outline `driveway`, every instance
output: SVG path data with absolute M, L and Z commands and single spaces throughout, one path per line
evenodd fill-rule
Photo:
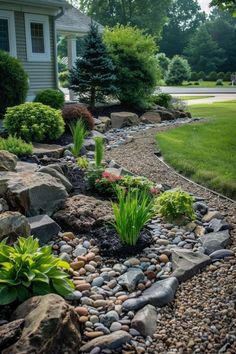
M 222 102 L 236 100 L 236 93 L 234 94 L 230 93 L 232 94 L 214 94 L 210 95 L 213 97 L 203 98 L 200 97 L 202 96 L 206 96 L 202 94 L 195 94 L 195 96 L 199 96 L 199 99 L 188 100 L 184 101 L 189 105 L 200 104 L 209 104 L 217 102 Z M 177 97 L 181 95 L 175 94 L 171 95 L 175 97 Z M 187 94 L 184 95 L 187 96 L 191 96 L 193 95 Z

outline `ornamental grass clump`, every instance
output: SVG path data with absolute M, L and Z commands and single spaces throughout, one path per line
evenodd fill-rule
M 96 137 L 94 138 L 95 144 L 95 158 L 96 168 L 101 167 L 103 158 L 104 156 L 104 141 L 102 137 Z
M 0 244 L 0 305 L 5 305 L 17 301 L 22 302 L 35 295 L 44 295 L 50 293 L 56 293 L 62 296 L 65 296 L 73 292 L 74 288 L 73 282 L 69 278 L 68 274 L 61 269 L 69 269 L 69 264 L 53 255 L 50 246 L 39 247 L 39 242 L 31 236 L 27 238 L 21 237 L 18 240 L 13 246 L 8 246 L 4 240 Z
M 191 195 L 185 192 L 180 189 L 176 189 L 174 190 L 166 191 L 157 198 L 154 204 L 154 210 L 162 215 L 163 217 L 172 222 L 175 221 L 175 222 L 184 223 L 195 219 L 195 215 L 193 207 L 194 198 Z
M 0 138 L 0 150 L 5 150 L 20 157 L 23 156 L 31 155 L 33 151 L 33 146 L 31 143 L 27 143 L 20 138 L 15 137 L 10 135 L 8 138 L 4 139 L 5 138 Z
M 88 134 L 86 129 L 85 128 L 84 123 L 80 120 L 78 120 L 75 124 L 71 124 L 70 127 L 71 132 L 73 140 L 73 145 L 71 149 L 72 154 L 76 157 L 79 157 L 81 152 L 82 147 L 85 139 L 87 135 Z
M 132 191 L 130 190 L 128 191 L 122 188 L 117 188 L 117 195 L 118 203 L 112 203 L 112 206 L 115 220 L 112 224 L 119 236 L 122 243 L 128 245 L 135 246 L 140 236 L 141 231 L 147 222 L 151 219 L 152 215 L 153 200 L 152 199 L 147 191 Z

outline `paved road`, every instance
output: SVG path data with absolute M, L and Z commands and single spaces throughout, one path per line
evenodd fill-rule
M 199 96 L 199 99 L 190 100 L 186 100 L 186 101 L 188 105 L 199 104 L 210 104 L 216 102 L 222 102 L 227 101 L 236 100 L 236 93 L 234 94 L 214 94 L 210 95 L 213 97 L 203 98 L 200 97 L 206 95 L 199 94 L 195 94 L 195 96 Z M 175 97 L 177 97 L 181 95 L 175 94 L 172 95 Z M 184 95 L 187 96 L 191 96 L 193 95 L 187 94 Z
M 186 87 L 173 87 L 161 86 L 160 88 L 162 92 L 166 93 L 175 94 L 220 94 L 236 94 L 236 87 L 228 88 L 204 88 L 194 87 L 190 88 Z

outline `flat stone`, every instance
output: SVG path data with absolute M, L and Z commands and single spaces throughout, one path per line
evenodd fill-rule
M 157 312 L 154 306 L 150 305 L 146 305 L 146 306 L 137 312 L 133 319 L 131 323 L 131 327 L 138 331 L 143 337 L 152 336 L 155 332 L 156 328 L 157 316 Z
M 39 215 L 32 217 L 27 218 L 28 221 L 31 229 L 31 235 L 38 238 L 41 245 L 46 243 L 50 241 L 53 237 L 57 236 L 58 234 L 61 230 L 60 226 L 52 219 L 47 215 L 45 214 L 43 215 Z
M 50 166 L 44 166 L 46 167 L 42 167 L 37 171 L 40 172 L 45 173 L 50 175 L 56 178 L 57 180 L 58 181 L 63 184 L 67 191 L 68 192 L 70 192 L 72 189 L 72 185 L 66 177 L 60 172 L 54 168 L 48 167 Z
M 132 338 L 132 336 L 126 332 L 121 330 L 122 331 L 117 331 L 107 335 L 96 338 L 91 340 L 80 348 L 80 351 L 87 353 L 92 351 L 95 347 L 99 347 L 101 350 L 106 349 L 114 350 L 121 347 L 125 344 L 130 342 Z
M 215 251 L 222 249 L 226 247 L 230 244 L 230 235 L 228 230 L 224 230 L 224 231 L 217 232 L 213 232 L 206 234 L 199 239 L 202 245 L 205 250 L 205 253 L 209 255 Z
M 172 254 L 172 265 L 173 271 L 172 276 L 176 277 L 179 281 L 180 282 L 186 281 L 188 279 L 192 277 L 196 274 L 203 268 L 207 266 L 207 265 L 211 263 L 211 261 L 210 257 L 202 253 L 198 252 L 194 252 L 190 250 L 178 248 L 175 248 L 171 250 Z M 200 240 L 202 239 L 201 237 Z
M 118 279 L 118 283 L 123 287 L 129 291 L 133 291 L 136 289 L 136 285 L 141 281 L 145 279 L 145 276 L 141 269 L 137 268 L 130 268 L 127 272 L 121 275 Z
M 221 215 L 219 211 L 208 211 L 206 215 L 204 215 L 203 220 L 202 218 L 203 222 L 209 222 L 213 219 L 215 218 L 219 219 L 223 219 L 222 213 Z
M 138 116 L 134 113 L 128 112 L 118 112 L 114 113 L 111 113 L 111 118 L 112 128 L 122 128 L 128 126 L 138 125 L 139 124 L 139 120 Z
M 226 249 L 222 249 L 215 251 L 209 255 L 212 260 L 213 261 L 222 259 L 226 257 L 231 257 L 235 256 L 234 252 L 232 250 Z
M 38 157 L 43 157 L 46 155 L 47 157 L 58 158 L 62 157 L 65 149 L 66 148 L 59 145 L 53 144 L 47 144 L 35 143 L 33 149 L 33 154 L 37 156 Z
M 162 307 L 173 301 L 176 291 L 178 287 L 178 279 L 174 277 L 170 277 L 165 279 L 158 281 L 149 288 L 144 291 L 141 296 L 133 299 L 126 300 L 123 304 L 123 308 L 127 311 L 139 310 L 145 306 L 145 305 L 150 304 L 156 307 Z
M 214 219 L 211 220 L 209 224 L 208 229 L 209 229 L 214 232 L 222 231 L 224 230 L 228 230 L 232 229 L 232 226 L 223 220 L 214 218 Z
M 16 170 L 16 172 L 36 172 L 38 169 L 38 164 L 34 163 L 32 163 L 21 161 L 17 161 Z
M 20 236 L 26 237 L 30 235 L 30 226 L 28 222 L 26 217 L 18 212 L 6 211 L 7 212 L 0 213 L 0 241 L 5 238 L 8 238 L 8 242 L 11 243 L 17 240 L 17 237 Z

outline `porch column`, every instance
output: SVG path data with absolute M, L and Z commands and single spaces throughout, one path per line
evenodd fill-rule
M 68 65 L 69 69 L 72 69 L 75 64 L 77 56 L 76 43 L 76 37 L 71 35 L 67 37 L 68 55 Z M 75 98 L 74 92 L 71 90 L 69 90 L 69 92 L 70 100 L 74 100 Z

